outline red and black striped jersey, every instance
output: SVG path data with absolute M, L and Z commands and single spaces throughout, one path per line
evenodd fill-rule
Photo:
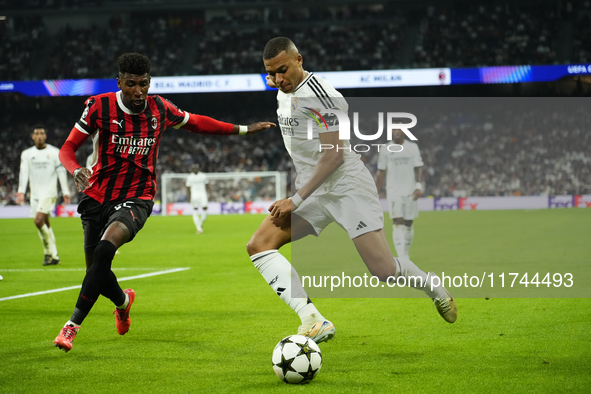
M 233 125 L 183 111 L 167 100 L 157 95 L 147 97 L 145 108 L 141 113 L 133 113 L 122 103 L 121 92 L 101 94 L 86 99 L 84 111 L 63 147 L 60 156 L 63 164 L 71 172 L 80 166 L 76 162 L 69 159 L 87 137 L 92 136 L 94 150 L 92 160 L 92 175 L 89 180 L 90 186 L 83 192 L 100 202 L 124 200 L 133 197 L 149 200 L 153 199 L 156 191 L 156 167 L 158 148 L 163 132 L 170 127 L 178 128 L 182 127 L 197 133 L 220 134 L 232 134 Z

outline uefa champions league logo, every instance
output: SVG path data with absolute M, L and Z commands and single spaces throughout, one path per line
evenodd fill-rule
M 417 120 L 416 116 L 410 113 L 402 112 L 387 112 L 384 117 L 384 112 L 378 112 L 378 131 L 374 134 L 361 134 L 359 126 L 359 112 L 353 112 L 353 131 L 355 136 L 359 139 L 365 141 L 376 141 L 383 135 L 384 129 L 384 123 L 386 123 L 386 137 L 390 142 L 393 138 L 393 130 L 400 129 L 412 141 L 419 140 L 408 130 L 417 124 Z M 321 129 L 329 130 L 329 126 L 339 125 L 339 140 L 350 140 L 351 136 L 351 123 L 347 114 L 342 111 L 335 109 L 322 109 L 322 114 L 316 109 L 309 107 L 304 107 L 301 111 L 307 118 L 307 139 L 313 139 L 313 132 L 314 124 Z M 358 144 L 345 147 L 336 147 L 337 150 L 342 149 L 351 149 L 358 153 L 367 152 L 374 146 L 379 150 L 381 144 Z M 403 150 L 402 145 L 393 144 L 388 146 L 388 150 L 392 152 L 399 152 Z M 320 144 L 319 151 L 336 148 L 331 144 Z M 401 119 L 410 119 L 409 123 L 396 123 Z

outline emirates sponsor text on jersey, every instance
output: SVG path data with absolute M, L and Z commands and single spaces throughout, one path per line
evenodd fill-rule
M 111 142 L 116 145 L 115 152 L 120 153 L 124 153 L 140 155 L 145 155 L 149 154 L 151 147 L 156 143 L 156 138 L 144 137 L 122 137 L 114 133 L 111 137 Z

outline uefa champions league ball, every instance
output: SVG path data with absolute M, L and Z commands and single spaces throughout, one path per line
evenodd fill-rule
M 303 384 L 311 381 L 317 374 L 320 370 L 322 365 L 322 357 L 320 349 L 316 343 L 308 337 L 301 335 L 291 335 L 281 340 L 276 346 L 273 352 L 272 358 L 273 368 L 279 379 L 287 383 L 296 384 Z

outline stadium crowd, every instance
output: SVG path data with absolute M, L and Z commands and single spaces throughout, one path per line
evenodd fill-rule
M 430 5 L 427 11 L 427 16 L 423 18 L 412 67 L 450 67 L 536 64 L 553 64 L 557 61 L 556 53 L 559 43 L 559 33 L 564 22 L 556 9 L 523 5 L 491 3 L 487 5 L 481 4 L 467 5 L 451 10 L 448 6 L 439 8 Z
M 591 126 L 591 116 L 581 101 L 565 102 L 571 107 L 559 109 L 552 107 L 520 108 L 528 99 L 512 99 L 521 100 L 512 111 L 506 106 L 483 105 L 481 109 L 458 111 L 430 111 L 430 115 L 417 114 L 422 126 L 415 130 L 424 163 L 423 174 L 426 195 L 437 197 L 586 194 L 591 194 L 591 137 L 587 131 Z M 199 164 L 202 172 L 286 171 L 289 175 L 291 162 L 285 150 L 279 130 L 274 129 L 258 135 L 245 137 L 238 136 L 220 137 L 192 135 L 185 131 L 171 129 L 161 138 L 158 173 L 188 173 L 193 163 Z M 32 126 L 27 121 L 11 119 L 0 132 L 0 196 L 2 205 L 13 203 L 18 181 L 20 152 L 31 145 L 30 134 Z M 237 181 L 216 181 L 212 186 L 211 202 L 243 201 L 250 199 L 268 199 L 274 197 L 274 184 L 262 184 L 256 179 Z M 65 140 L 72 125 L 56 119 L 49 119 L 45 122 L 48 132 L 48 142 L 59 147 Z M 377 155 L 375 151 L 361 154 L 366 165 L 375 176 L 377 169 Z M 240 112 L 231 116 L 228 121 L 263 119 L 265 115 L 254 107 L 254 112 L 247 116 Z M 182 201 L 185 191 L 180 180 L 168 198 Z M 89 141 L 78 153 L 79 162 L 84 163 L 92 148 Z M 365 142 L 354 137 L 351 145 Z
M 546 3 L 544 7 L 528 2 L 474 4 L 464 1 L 451 1 L 439 6 L 404 5 L 385 0 L 374 4 L 350 2 L 331 5 L 284 2 L 289 7 L 282 8 L 263 0 L 245 7 L 215 7 L 214 3 L 182 12 L 149 10 L 150 3 L 157 5 L 163 1 L 128 0 L 124 2 L 141 6 L 131 13 L 116 13 L 112 3 L 100 1 L 47 0 L 11 1 L 0 0 L 2 9 L 30 9 L 57 10 L 105 7 L 108 23 L 101 25 L 48 27 L 40 15 L 0 18 L 0 81 L 65 78 L 111 78 L 115 76 L 114 61 L 121 52 L 134 51 L 148 53 L 153 65 L 152 75 L 177 75 L 259 73 L 264 72 L 260 56 L 265 37 L 287 35 L 301 45 L 306 70 L 331 71 L 412 67 L 458 67 L 515 64 L 556 63 L 562 50 L 562 61 L 590 62 L 591 54 L 588 45 L 590 39 L 591 1 Z M 587 115 L 583 110 L 561 123 L 551 111 L 541 114 L 533 110 L 514 117 L 511 124 L 471 118 L 459 112 L 438 115 L 422 129 L 419 144 L 425 164 L 423 175 L 426 186 L 425 195 L 441 196 L 486 195 L 518 195 L 591 193 L 589 166 L 590 141 L 586 133 Z M 270 131 L 262 138 L 192 136 L 171 129 L 160 147 L 159 173 L 187 172 L 192 164 L 199 163 L 203 172 L 234 172 L 276 170 L 289 172 L 291 164 L 278 131 Z M 13 115 L 9 107 L 3 107 L 0 152 L 0 204 L 11 204 L 17 186 L 20 152 L 31 145 L 30 132 L 33 122 L 28 117 Z M 48 130 L 48 142 L 59 147 L 65 140 L 73 123 L 71 113 L 56 113 L 42 119 Z M 218 184 L 213 201 L 241 200 L 253 196 L 242 192 L 247 189 L 255 190 L 258 197 L 265 198 L 270 188 L 228 182 Z M 275 119 L 271 104 L 266 115 L 252 114 L 254 99 L 233 106 L 230 120 L 223 112 L 212 116 L 237 123 L 262 118 Z M 363 152 L 363 159 L 371 171 L 376 171 L 377 157 Z M 91 150 L 90 143 L 78 153 L 82 164 Z M 216 97 L 220 108 L 227 108 L 224 98 Z M 144 28 L 147 19 L 151 29 Z
M 591 48 L 588 46 L 591 41 L 591 1 L 585 1 L 583 4 L 583 8 L 582 12 L 578 12 L 575 20 L 574 29 L 574 46 L 575 48 L 573 62 L 587 63 L 591 62 Z
M 0 20 L 0 81 L 27 80 L 36 78 L 40 74 L 36 74 L 33 69 L 35 64 L 34 59 L 38 59 L 43 48 L 43 37 L 45 33 L 45 28 L 40 18 L 28 18 L 24 19 L 20 19 L 9 28 L 7 21 Z
M 107 23 L 75 27 L 65 24 L 49 33 L 41 17 L 16 17 L 0 21 L 0 80 L 58 79 L 63 78 L 110 78 L 114 75 L 113 64 L 118 55 L 131 50 L 150 54 L 154 65 L 153 76 L 259 73 L 263 71 L 260 60 L 260 51 L 266 37 L 284 35 L 304 44 L 302 52 L 309 70 L 322 71 L 432 67 L 458 67 L 527 64 L 550 64 L 588 59 L 589 15 L 589 1 L 582 2 L 577 13 L 566 12 L 567 6 L 560 5 L 540 7 L 533 3 L 477 5 L 466 2 L 453 2 L 437 7 L 396 7 L 392 2 L 369 4 L 298 6 L 292 4 L 287 8 L 266 7 L 264 1 L 250 9 L 208 11 L 204 9 L 175 12 L 150 11 L 145 7 L 131 14 L 123 14 L 114 11 Z M 573 37 L 560 33 L 570 24 L 574 24 Z M 558 52 L 571 48 L 559 59 Z M 145 28 L 146 21 L 150 21 L 150 29 Z

